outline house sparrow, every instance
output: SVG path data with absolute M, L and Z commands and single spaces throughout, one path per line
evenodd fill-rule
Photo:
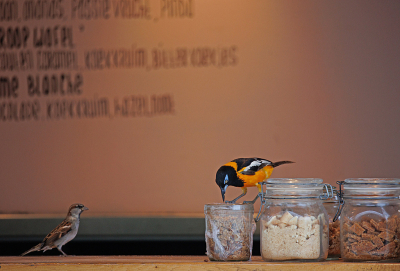
M 219 168 L 216 174 L 216 184 L 220 187 L 223 201 L 227 203 L 236 203 L 237 200 L 242 197 L 247 193 L 247 187 L 252 187 L 256 186 L 260 192 L 262 192 L 260 183 L 269 178 L 274 168 L 280 165 L 294 162 L 290 161 L 286 161 L 272 162 L 268 160 L 259 158 L 239 158 L 235 159 Z M 238 196 L 238 197 L 231 201 L 225 201 L 225 193 L 228 186 L 241 187 L 242 191 L 242 194 Z M 257 195 L 253 201 L 247 202 L 243 203 L 254 203 L 259 196 Z
M 74 239 L 77 234 L 79 226 L 80 220 L 80 214 L 84 211 L 89 209 L 82 204 L 72 204 L 69 208 L 68 214 L 67 215 L 63 222 L 62 222 L 45 237 L 42 242 L 20 255 L 23 256 L 31 252 L 43 250 L 43 252 L 50 250 L 56 247 L 64 256 L 68 255 L 62 251 L 62 246 Z

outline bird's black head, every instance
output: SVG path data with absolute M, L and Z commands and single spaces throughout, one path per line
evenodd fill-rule
M 223 200 L 224 202 L 225 200 L 225 193 L 228 186 L 243 186 L 243 182 L 240 182 L 240 181 L 237 176 L 235 169 L 229 166 L 223 166 L 218 169 L 218 170 L 216 174 L 216 182 L 219 187 L 220 187 Z

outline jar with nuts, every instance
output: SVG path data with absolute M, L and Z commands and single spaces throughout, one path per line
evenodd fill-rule
M 321 179 L 307 178 L 299 178 L 295 179 L 269 179 L 266 183 L 266 193 L 262 198 L 264 209 L 261 216 L 260 232 L 261 236 L 261 255 L 264 261 L 321 261 L 326 259 L 328 255 L 328 248 L 329 242 L 328 215 L 323 205 L 323 199 L 327 197 L 322 193 L 324 185 Z
M 399 211 L 400 202 L 399 198 L 400 192 L 400 179 L 374 178 L 361 178 L 359 179 L 348 179 L 340 183 L 344 188 L 343 197 L 344 204 L 340 215 L 341 233 L 341 256 L 344 261 L 400 261 L 400 220 Z

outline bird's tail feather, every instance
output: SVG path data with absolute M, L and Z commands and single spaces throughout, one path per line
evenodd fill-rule
M 274 167 L 274 168 L 280 165 L 290 163 L 295 163 L 291 161 L 277 161 L 279 162 L 274 162 L 272 163 L 272 167 Z
M 20 255 L 23 256 L 31 252 L 36 251 L 40 251 L 43 246 L 43 243 L 39 243 L 39 244 L 33 247 Z

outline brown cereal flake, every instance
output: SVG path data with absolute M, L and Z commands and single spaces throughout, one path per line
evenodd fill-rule
M 353 243 L 351 246 L 351 250 L 355 252 L 357 254 L 362 254 L 370 251 L 377 247 L 370 241 L 361 240 L 363 241 L 356 242 L 358 243 Z
M 373 218 L 372 220 L 371 218 L 370 223 L 374 228 L 378 230 L 378 222 L 376 222 Z
M 382 239 L 390 242 L 391 241 L 392 241 L 395 235 L 395 233 L 388 230 L 386 231 L 384 231 L 379 234 L 378 237 Z
M 356 235 L 361 236 L 361 235 L 365 230 L 364 228 L 359 225 L 359 223 L 355 222 L 349 229 L 356 234 Z
M 361 261 L 370 260 L 376 261 L 381 260 L 400 259 L 400 218 L 396 215 L 383 220 L 378 221 L 370 218 L 369 221 L 362 219 L 363 222 L 358 223 L 349 221 L 347 225 L 342 230 L 344 238 L 342 241 L 342 258 L 345 260 Z M 361 230 L 359 226 L 363 228 L 363 232 L 360 234 Z
M 352 226 L 348 223 L 343 222 L 342 230 L 345 232 L 348 232 L 350 227 Z
M 341 257 L 353 259 L 357 259 L 359 257 L 356 254 L 349 250 L 349 248 L 348 248 L 343 252 L 342 253 L 343 256 Z
M 362 233 L 362 236 L 361 236 L 363 240 L 371 240 L 372 242 L 372 238 L 376 236 L 375 235 L 367 233 Z
M 374 251 L 374 253 L 379 255 L 388 254 L 393 254 L 395 250 L 397 245 L 396 242 L 391 242 L 386 245 L 382 247 L 378 250 Z
M 381 239 L 382 238 L 377 237 L 379 236 L 374 235 L 373 239 L 372 237 L 372 242 L 379 248 L 384 246 L 384 244 Z
M 396 219 L 394 216 L 393 218 L 389 218 L 387 221 L 387 229 L 393 232 L 396 232 L 397 228 L 397 224 Z
M 351 234 L 349 233 L 344 236 L 347 238 L 349 238 L 354 239 L 359 241 L 360 239 L 361 241 L 361 237 L 353 234 Z
M 368 221 L 363 221 L 361 224 L 361 226 L 365 229 L 370 232 L 374 232 L 375 230 L 376 229 L 372 227 L 371 223 L 367 222 Z
M 382 221 L 378 222 L 378 225 L 377 230 L 381 231 L 385 231 L 387 229 L 385 221 Z

